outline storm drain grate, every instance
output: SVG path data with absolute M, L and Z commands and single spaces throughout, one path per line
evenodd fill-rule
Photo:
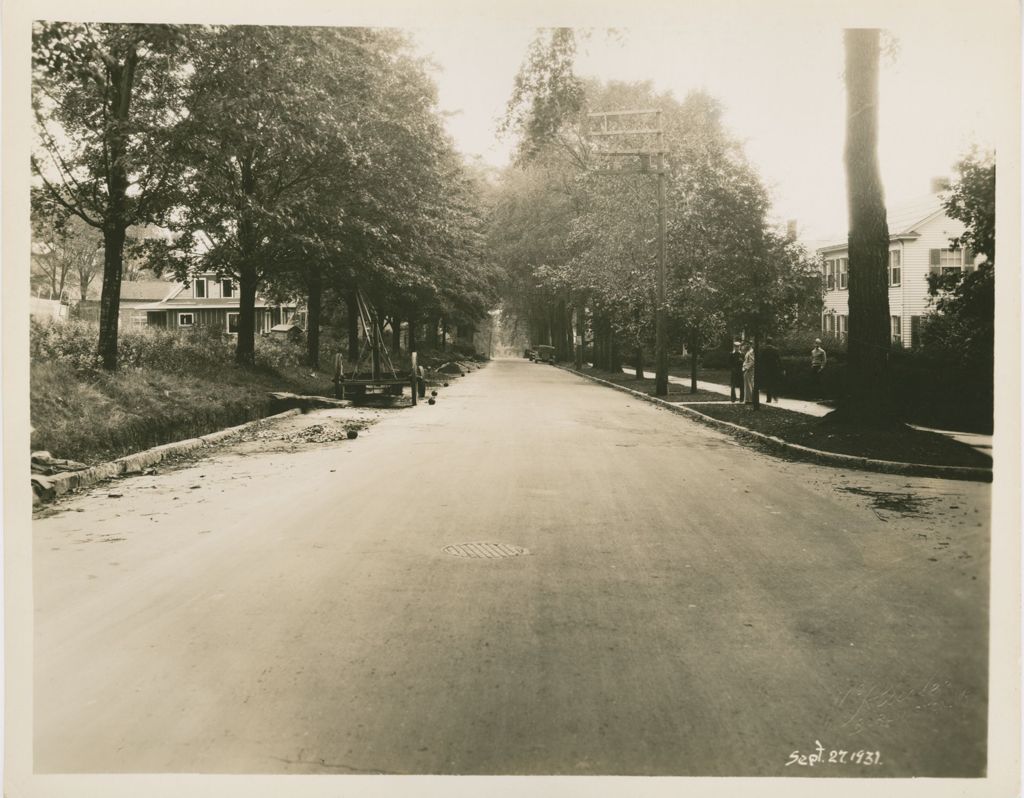
M 455 544 L 444 547 L 443 551 L 448 554 L 459 557 L 472 558 L 486 558 L 490 559 L 514 557 L 529 554 L 528 550 L 520 546 L 506 543 L 474 542 L 470 543 Z

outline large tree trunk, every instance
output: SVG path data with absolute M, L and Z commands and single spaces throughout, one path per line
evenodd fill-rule
M 887 365 L 890 342 L 887 274 L 889 238 L 883 189 L 879 171 L 877 151 L 878 125 L 879 34 L 878 29 L 848 29 L 845 33 L 846 61 L 847 117 L 845 160 L 849 211 L 849 329 L 845 401 L 838 417 L 879 420 L 890 415 L 887 379 Z
M 348 359 L 352 368 L 359 359 L 359 314 L 356 290 L 354 288 L 345 293 Z
M 104 229 L 104 276 L 101 298 L 98 352 L 104 369 L 110 371 L 117 369 L 119 309 L 125 236 L 129 221 L 126 215 L 126 197 L 129 184 L 125 156 L 127 145 L 127 133 L 135 74 L 138 58 L 136 48 L 130 47 L 126 54 L 124 64 L 108 64 L 112 94 L 110 109 L 116 123 L 107 127 L 106 154 L 108 168 L 106 179 L 107 199 L 108 203 Z
M 440 349 L 438 335 L 438 321 L 437 317 L 431 317 L 431 320 L 427 324 L 425 340 L 425 344 L 429 349 L 436 350 Z
M 125 235 L 125 226 L 112 225 L 104 229 L 104 269 L 100 308 L 100 329 L 98 347 L 98 353 L 104 369 L 112 371 L 117 369 L 119 308 Z
M 309 366 L 315 370 L 320 368 L 319 356 L 320 348 L 320 325 L 322 302 L 322 274 L 319 269 L 313 268 L 308 272 L 307 283 L 307 359 Z
M 255 305 L 257 290 L 258 278 L 256 270 L 247 259 L 239 270 L 239 312 L 238 329 L 235 354 L 235 359 L 238 364 L 248 366 L 254 365 L 255 359 Z

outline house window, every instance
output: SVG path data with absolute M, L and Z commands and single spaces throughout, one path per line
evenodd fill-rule
M 837 287 L 842 290 L 847 289 L 848 269 L 848 258 L 840 258 L 837 262 Z
M 889 286 L 893 287 L 897 287 L 901 285 L 901 252 L 898 250 L 891 250 L 889 254 L 888 276 L 889 280 Z
M 902 344 L 901 323 L 901 316 L 891 316 L 890 318 L 892 343 L 899 344 Z
M 910 320 L 911 324 L 910 328 L 911 338 L 910 343 L 912 347 L 919 347 L 921 342 L 920 338 L 921 322 L 922 317 L 919 315 L 913 315 Z
M 235 312 L 230 312 L 226 314 L 226 320 L 227 332 L 230 334 L 238 334 L 238 325 L 239 313 Z
M 848 329 L 848 316 L 844 314 L 838 316 L 838 337 L 842 340 L 846 340 Z
M 183 327 L 189 327 L 194 326 L 194 313 L 178 313 L 178 326 Z
M 962 248 L 956 249 L 930 249 L 930 270 L 934 275 L 963 270 L 965 264 L 973 268 L 974 254 Z
M 836 287 L 836 262 L 833 260 L 827 260 L 825 263 L 825 287 L 830 291 Z
M 197 278 L 194 282 L 194 298 L 206 298 L 207 294 L 207 282 L 205 278 Z
M 222 279 L 221 282 L 221 294 L 222 298 L 229 298 L 233 296 L 233 284 L 232 280 L 228 279 Z

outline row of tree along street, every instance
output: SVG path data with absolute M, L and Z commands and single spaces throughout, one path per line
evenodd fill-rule
M 668 341 L 688 351 L 694 392 L 701 354 L 743 333 L 758 346 L 767 334 L 820 333 L 823 289 L 820 260 L 769 221 L 769 194 L 737 142 L 723 126 L 720 103 L 701 91 L 682 99 L 655 92 L 650 83 L 598 83 L 581 79 L 573 71 L 579 33 L 559 28 L 537 35 L 518 75 L 504 124 L 519 135 L 516 167 L 505 171 L 488 229 L 490 249 L 506 280 L 503 292 L 513 318 L 524 320 L 531 342 L 553 344 L 560 359 L 580 358 L 572 335 L 591 332 L 593 365 L 615 372 L 632 360 L 638 376 L 658 342 L 654 328 L 659 309 L 667 317 Z M 887 276 L 889 237 L 877 152 L 880 31 L 865 29 L 846 31 L 847 132 L 845 158 L 850 227 L 848 360 L 840 393 L 841 409 L 831 420 L 889 424 L 899 412 L 893 406 Z M 964 222 L 968 232 L 949 243 L 987 256 L 975 273 L 945 275 L 930 281 L 936 307 L 923 326 L 921 340 L 938 363 L 963 365 L 964 389 L 991 386 L 992 362 L 995 166 L 991 154 L 973 153 L 959 164 L 960 176 L 945 204 L 949 215 Z M 594 131 L 594 117 L 621 113 L 634 129 L 644 108 L 658 113 L 660 139 L 634 138 L 634 148 L 617 151 L 603 144 L 604 130 Z M 659 306 L 657 289 L 659 192 L 655 190 L 655 171 L 664 175 L 664 302 Z M 656 358 L 659 392 L 664 392 L 664 356 Z M 657 151 L 665 151 L 664 169 L 650 168 Z
M 443 129 L 433 83 L 403 35 L 393 31 L 351 28 L 209 27 L 38 22 L 33 47 L 33 104 L 35 115 L 33 214 L 59 233 L 75 219 L 103 235 L 103 267 L 98 350 L 105 368 L 116 369 L 119 299 L 129 231 L 147 226 L 163 231 L 136 244 L 150 267 L 187 280 L 192 273 L 211 271 L 238 281 L 240 301 L 236 360 L 249 364 L 254 352 L 254 306 L 257 293 L 303 297 L 308 310 L 308 348 L 311 364 L 317 366 L 321 308 L 347 305 L 352 350 L 358 289 L 397 327 L 405 320 L 412 336 L 420 322 L 442 318 L 469 328 L 493 305 L 493 278 L 483 257 L 481 175 L 463 163 Z
M 639 374 L 653 350 L 662 386 L 667 341 L 688 351 L 694 390 L 700 355 L 742 332 L 758 346 L 767 334 L 820 330 L 823 289 L 819 262 L 770 220 L 769 192 L 723 123 L 720 103 L 702 91 L 678 99 L 645 83 L 601 83 L 580 79 L 573 70 L 579 33 L 565 28 L 538 32 L 517 76 L 502 127 L 517 143 L 515 163 L 495 176 L 461 158 L 445 133 L 433 82 L 403 33 L 375 29 L 38 23 L 33 47 L 35 128 L 33 218 L 36 231 L 52 245 L 91 233 L 102 240 L 103 266 L 98 350 L 106 369 L 116 368 L 119 295 L 127 260 L 182 279 L 207 271 L 238 280 L 240 301 L 236 360 L 252 362 L 256 292 L 272 298 L 300 298 L 308 311 L 308 360 L 318 366 L 321 322 L 345 323 L 350 358 L 358 354 L 358 291 L 380 311 L 374 323 L 407 330 L 409 350 L 435 343 L 439 326 L 466 335 L 501 299 L 502 317 L 530 344 L 550 343 L 563 361 L 590 349 L 595 366 L 614 370 L 631 361 Z M 846 151 L 850 218 L 848 407 L 884 417 L 891 354 L 886 270 L 889 241 L 877 158 L 879 31 L 846 32 L 848 117 Z M 966 159 L 946 208 L 968 231 L 951 246 L 968 246 L 988 259 L 976 272 L 933 280 L 937 311 L 920 337 L 941 358 L 973 364 L 973 383 L 990 384 L 991 365 L 994 243 L 994 162 L 986 155 Z M 70 261 L 84 253 L 71 244 L 64 248 Z
M 817 322 L 822 304 L 819 266 L 792 238 L 769 224 L 769 196 L 759 177 L 723 124 L 721 104 L 704 92 L 693 92 L 681 101 L 668 94 L 657 94 L 650 84 L 599 83 L 580 80 L 571 72 L 576 39 L 571 31 L 559 30 L 537 39 L 520 75 L 505 123 L 521 133 L 517 168 L 506 173 L 490 230 L 491 247 L 509 280 L 505 294 L 527 323 L 532 341 L 551 341 L 561 358 L 571 357 L 573 317 L 585 308 L 593 331 L 594 365 L 615 371 L 624 360 L 635 363 L 638 377 L 652 348 L 657 307 L 658 201 L 654 176 L 642 159 L 639 169 L 622 168 L 626 159 L 613 160 L 610 169 L 589 115 L 594 110 L 657 109 L 663 137 L 665 193 L 665 306 L 670 340 L 686 345 L 695 372 L 699 353 L 741 330 L 758 342 L 767 333 Z

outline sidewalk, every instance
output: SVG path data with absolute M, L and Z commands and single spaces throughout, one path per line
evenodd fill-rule
M 916 429 L 940 434 L 965 444 L 988 456 L 992 456 L 992 436 L 974 433 L 942 430 L 915 425 L 909 425 Z M 783 409 L 819 417 L 823 417 L 835 408 L 816 402 L 796 399 L 779 398 L 773 405 Z M 730 395 L 730 388 L 726 385 L 698 380 L 697 385 L 700 390 L 726 395 Z M 676 384 L 690 386 L 690 379 L 669 375 L 669 382 Z M 631 367 L 623 367 L 622 372 L 635 375 L 635 369 Z M 655 379 L 655 372 L 644 371 L 645 378 Z

